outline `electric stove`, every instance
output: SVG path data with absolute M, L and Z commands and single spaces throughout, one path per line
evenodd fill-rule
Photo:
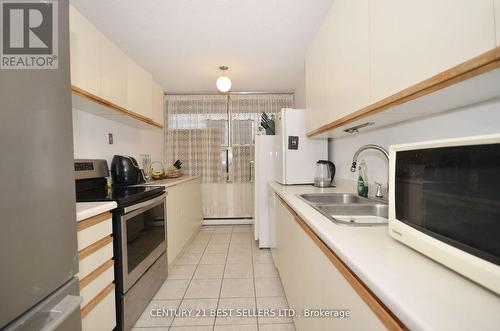
M 105 183 L 96 183 L 97 187 L 89 188 L 80 191 L 77 188 L 76 195 L 76 202 L 88 202 L 111 201 L 116 201 L 119 207 L 127 206 L 134 203 L 153 198 L 162 194 L 166 189 L 162 186 L 141 186 L 119 187 L 113 187 L 107 188 Z
M 115 201 L 121 207 L 145 200 L 153 198 L 162 194 L 166 189 L 162 186 L 147 186 L 143 185 L 123 186 L 109 186 L 106 178 L 109 173 L 106 160 L 75 160 L 75 174 L 76 196 L 76 202 L 88 202 Z
M 85 202 L 115 201 L 119 206 L 112 211 L 113 217 L 113 244 L 114 260 L 117 331 L 129 331 L 140 316 L 150 301 L 166 279 L 168 271 L 166 236 L 166 198 L 167 194 L 163 186 L 134 185 L 130 186 L 109 186 L 106 178 L 109 174 L 106 160 L 75 160 L 76 202 Z

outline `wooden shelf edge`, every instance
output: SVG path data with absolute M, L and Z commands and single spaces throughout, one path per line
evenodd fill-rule
M 385 305 L 358 277 L 322 240 L 292 208 L 276 193 L 276 196 L 292 215 L 294 219 L 298 224 L 320 249 L 330 261 L 349 283 L 352 287 L 386 327 L 389 330 L 394 331 L 409 330 Z
M 107 100 L 93 94 L 71 84 L 71 90 L 73 93 L 83 97 L 101 105 L 111 109 L 145 123 L 158 128 L 163 128 L 164 126 L 156 122 L 149 118 L 134 112 L 126 109 Z
M 469 79 L 496 69 L 500 67 L 500 47 L 491 50 L 425 80 L 377 102 L 332 122 L 324 125 L 307 133 L 307 137 L 313 137 L 319 135 L 348 124 L 360 119 L 379 113 L 395 106 L 400 105 Z

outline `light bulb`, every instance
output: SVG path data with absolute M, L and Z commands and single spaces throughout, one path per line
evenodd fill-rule
M 230 78 L 226 76 L 221 76 L 217 79 L 216 84 L 216 86 L 219 91 L 222 92 L 227 92 L 231 89 L 232 83 Z

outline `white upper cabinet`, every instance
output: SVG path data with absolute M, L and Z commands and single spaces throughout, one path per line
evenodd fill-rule
M 378 101 L 492 49 L 495 47 L 495 25 L 493 11 L 493 0 L 428 0 L 412 1 L 390 0 L 371 0 L 371 89 L 372 103 Z
M 128 58 L 127 65 L 127 106 L 126 108 L 134 112 L 149 118 L 152 118 L 152 75 L 146 71 L 132 60 Z
M 306 52 L 305 60 L 306 104 L 306 126 L 309 133 L 318 134 L 351 122 L 348 116 L 357 111 L 374 109 L 400 97 L 397 93 L 409 88 L 489 51 L 500 45 L 500 0 L 430 0 L 412 1 L 390 0 L 335 0 Z M 383 104 L 377 102 L 389 97 L 395 98 L 385 100 Z
M 163 89 L 158 83 L 153 80 L 152 83 L 152 119 L 157 123 L 163 125 L 164 119 L 164 93 Z
M 117 110 L 130 116 L 129 110 L 143 117 L 134 117 L 149 124 L 155 115 L 154 121 L 162 126 L 163 120 L 163 112 L 153 112 L 153 101 L 154 97 L 158 98 L 158 91 L 154 96 L 152 75 L 133 61 L 72 6 L 70 6 L 70 33 L 71 55 L 71 83 L 76 87 L 95 96 L 110 102 L 120 107 L 113 107 Z M 97 99 L 86 95 L 89 99 Z M 163 98 L 163 91 L 160 96 Z
M 496 46 L 499 47 L 500 47 L 500 0 L 494 0 L 495 17 L 496 27 Z
M 92 94 L 99 96 L 101 91 L 101 64 L 100 60 L 101 52 L 100 52 L 103 39 L 102 35 L 90 22 L 70 5 L 70 51 L 71 83 L 76 86 Z
M 306 58 L 306 102 L 307 106 L 306 125 L 308 133 L 322 125 L 336 120 L 368 105 L 370 101 L 369 76 L 369 0 L 336 0 L 327 14 L 319 30 L 307 51 Z
M 306 119 L 306 128 L 308 132 L 318 128 L 325 120 L 324 115 L 326 111 L 325 100 L 326 96 L 325 91 L 326 78 L 325 71 L 325 65 L 326 55 L 323 51 L 323 47 L 324 43 L 322 37 L 321 28 L 311 43 L 306 54 L 305 65 L 306 106 L 307 110 Z
M 102 49 L 102 65 L 101 88 L 101 97 L 119 106 L 126 108 L 127 104 L 127 66 L 128 62 L 127 57 L 124 53 L 109 40 L 105 37 Z
M 327 118 L 330 123 L 370 104 L 370 92 L 369 79 L 370 75 L 369 60 L 370 43 L 369 38 L 369 0 L 335 0 L 325 21 L 327 33 L 325 43 L 326 63 L 326 96 Z

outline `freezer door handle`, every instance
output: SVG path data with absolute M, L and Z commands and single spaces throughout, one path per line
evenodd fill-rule
M 50 314 L 51 320 L 46 324 L 45 324 L 41 331 L 53 331 L 57 329 L 65 320 L 79 308 L 82 301 L 82 297 L 74 295 L 68 295 L 63 299 L 58 304 L 48 311 L 49 316 Z
M 249 162 L 249 182 L 251 183 L 253 180 L 253 173 L 254 163 L 255 163 L 253 160 Z

